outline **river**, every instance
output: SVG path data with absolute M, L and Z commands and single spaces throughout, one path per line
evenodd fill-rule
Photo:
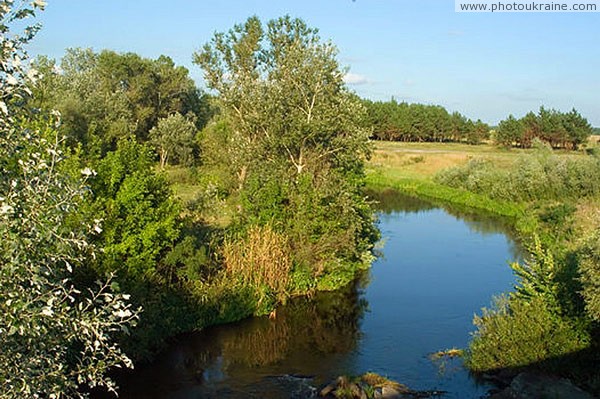
M 480 384 L 463 368 L 461 358 L 432 360 L 430 354 L 441 350 L 466 347 L 473 328 L 472 316 L 490 304 L 492 297 L 512 289 L 515 279 L 508 263 L 520 256 L 521 251 L 510 235 L 510 229 L 498 219 L 443 209 L 426 202 L 388 192 L 379 196 L 379 226 L 382 233 L 381 255 L 370 270 L 354 285 L 338 292 L 322 293 L 310 298 L 299 298 L 278 309 L 275 320 L 262 317 L 179 336 L 155 361 L 120 380 L 120 399 L 259 398 L 274 399 L 311 397 L 319 386 L 342 374 L 358 375 L 371 370 L 418 390 L 447 390 L 445 398 L 480 398 L 491 387 Z

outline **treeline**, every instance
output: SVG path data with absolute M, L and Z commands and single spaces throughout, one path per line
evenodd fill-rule
M 480 120 L 473 121 L 457 112 L 450 114 L 444 107 L 435 105 L 411 104 L 404 102 L 399 103 L 393 100 L 385 102 L 380 101 L 362 100 L 367 110 L 367 125 L 373 129 L 372 138 L 379 140 L 414 142 L 465 142 L 471 144 L 477 144 L 489 138 L 490 127 Z
M 574 109 L 569 112 L 562 112 L 552 109 L 547 109 L 542 106 L 537 114 L 530 112 L 523 117 L 518 119 L 511 115 L 506 119 L 500 122 L 495 133 L 495 142 L 506 147 L 518 146 L 522 148 L 530 148 L 535 138 L 536 139 L 546 142 L 553 148 L 576 149 L 582 144 L 586 143 L 593 130 L 589 122 Z
M 517 146 L 523 148 L 531 148 L 534 138 L 546 142 L 553 148 L 576 149 L 582 144 L 586 143 L 590 135 L 598 133 L 598 129 L 593 129 L 587 120 L 574 109 L 569 112 L 562 112 L 541 107 L 538 113 L 530 112 L 518 120 L 512 115 L 500 122 L 495 130 L 480 120 L 473 121 L 457 112 L 449 113 L 444 107 L 436 105 L 412 104 L 404 102 L 399 103 L 394 100 L 384 102 L 364 99 L 363 103 L 367 109 L 366 126 L 372 129 L 372 138 L 379 140 L 414 142 L 463 142 L 471 144 L 477 144 L 492 138 L 496 144 L 508 147 Z

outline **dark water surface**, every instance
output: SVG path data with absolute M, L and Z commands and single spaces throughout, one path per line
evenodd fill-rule
M 404 197 L 394 192 L 380 197 L 380 227 L 383 239 L 382 257 L 377 260 L 368 274 L 354 286 L 338 292 L 320 294 L 311 299 L 298 299 L 277 310 L 277 319 L 256 318 L 179 337 L 152 365 L 140 368 L 120 382 L 120 398 L 178 399 L 205 398 L 308 398 L 315 392 L 315 388 L 341 374 L 361 374 L 371 370 L 419 390 L 448 390 L 447 398 L 479 398 L 490 388 L 478 385 L 457 359 L 432 361 L 428 355 L 439 350 L 466 347 L 471 332 L 473 315 L 490 304 L 492 296 L 510 290 L 515 279 L 507 263 L 519 257 L 519 249 L 511 238 L 509 229 L 498 220 L 440 209 L 425 202 Z

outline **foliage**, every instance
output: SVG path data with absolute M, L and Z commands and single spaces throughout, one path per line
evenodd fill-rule
M 600 194 L 600 158 L 591 156 L 576 158 L 566 158 L 555 155 L 546 147 L 540 145 L 533 154 L 522 155 L 517 162 L 509 168 L 499 167 L 492 162 L 479 159 L 473 159 L 465 165 L 452 168 L 440 172 L 436 177 L 437 182 L 451 187 L 462 188 L 472 192 L 486 195 L 496 199 L 514 201 L 528 201 L 548 199 L 562 199 L 588 197 Z
M 533 297 L 540 297 L 544 302 L 549 310 L 560 316 L 568 316 L 574 318 L 581 318 L 583 312 L 580 283 L 576 265 L 566 259 L 556 259 L 549 248 L 544 248 L 538 236 L 534 235 L 533 242 L 528 249 L 530 253 L 530 257 L 524 264 L 512 263 L 511 266 L 519 280 L 514 296 L 524 300 L 531 301 Z
M 141 142 L 146 142 L 150 131 L 159 121 L 175 113 L 192 115 L 197 128 L 201 128 L 210 116 L 207 98 L 198 91 L 186 68 L 175 65 L 169 57 L 161 56 L 154 60 L 143 58 L 133 53 L 121 54 L 107 50 L 97 53 L 89 49 L 67 49 L 59 65 L 53 60 L 41 57 L 35 61 L 43 76 L 34 87 L 34 106 L 44 109 L 57 109 L 63 117 L 62 131 L 69 139 L 69 144 L 73 146 L 81 144 L 89 155 L 103 156 L 107 151 L 114 150 L 118 141 L 132 136 Z
M 600 319 L 600 233 L 597 231 L 585 240 L 584 246 L 581 252 L 580 267 L 582 276 L 583 290 L 583 295 L 586 301 L 586 309 L 591 318 L 598 322 Z
M 479 120 L 474 122 L 456 112 L 451 114 L 444 108 L 440 106 L 417 104 L 399 103 L 393 100 L 386 102 L 366 100 L 362 101 L 367 110 L 366 124 L 373 129 L 372 135 L 375 139 L 397 141 L 459 142 L 463 141 L 472 144 L 477 144 L 489 137 L 490 127 Z
M 515 119 L 513 115 L 509 115 L 507 119 L 500 121 L 498 127 L 496 131 L 495 139 L 496 143 L 502 145 L 506 147 L 512 147 L 514 142 L 520 138 L 524 129 L 522 120 Z
M 206 179 L 205 184 L 215 187 L 218 192 L 220 197 L 225 197 L 235 192 L 240 186 L 238 179 L 238 174 L 241 170 L 239 167 L 243 153 L 236 148 L 234 134 L 231 128 L 221 115 L 217 115 L 211 120 L 198 136 L 199 146 L 202 152 L 202 178 Z
M 128 295 L 114 294 L 110 279 L 92 288 L 79 288 L 75 285 L 74 270 L 82 265 L 94 249 L 88 245 L 88 236 L 95 226 L 87 224 L 75 230 L 68 224 L 67 216 L 76 210 L 84 194 L 84 182 L 72 181 L 58 169 L 64 157 L 56 131 L 44 121 L 21 121 L 8 130 L 2 130 L 1 142 L 0 213 L 0 305 L 2 317 L 0 323 L 0 344 L 3 348 L 0 354 L 2 398 L 31 398 L 46 394 L 55 397 L 84 397 L 78 390 L 80 385 L 103 386 L 113 391 L 116 385 L 105 375 L 110 368 L 124 365 L 131 368 L 131 362 L 115 343 L 115 335 L 127 332 L 138 316 L 127 303 Z
M 31 117 L 24 105 L 30 93 L 29 85 L 37 72 L 24 68 L 27 57 L 24 47 L 39 29 L 37 25 L 28 25 L 22 21 L 44 7 L 45 2 L 37 0 L 32 2 L 1 0 L 0 5 L 0 127 L 0 346 L 0 393 L 3 398 L 86 397 L 78 390 L 82 386 L 102 386 L 114 391 L 114 382 L 105 375 L 110 367 L 133 366 L 115 342 L 115 335 L 127 331 L 135 322 L 137 314 L 127 302 L 128 296 L 114 293 L 115 286 L 109 280 L 89 288 L 76 286 L 74 274 L 94 252 L 87 239 L 95 226 L 82 222 L 75 228 L 67 223 L 68 216 L 78 207 L 85 192 L 84 181 L 72 178 L 60 170 L 66 156 L 61 138 L 56 129 L 55 120 Z M 14 34 L 15 26 L 22 27 L 22 33 Z
M 507 119 L 500 122 L 498 128 L 496 135 L 496 142 L 501 145 L 508 147 L 515 145 L 525 148 L 531 147 L 533 140 L 536 138 L 546 142 L 554 148 L 561 148 L 576 149 L 587 141 L 588 137 L 593 133 L 591 126 L 588 121 L 584 118 L 574 109 L 566 113 L 551 109 L 540 107 L 538 114 L 530 112 L 521 119 L 517 119 L 510 115 Z
M 194 141 L 197 131 L 196 127 L 193 121 L 178 113 L 175 113 L 159 120 L 157 125 L 150 130 L 149 134 L 150 142 L 154 145 L 158 152 L 160 157 L 160 165 L 162 169 L 168 164 L 169 158 L 174 163 L 188 166 L 193 162 Z
M 520 298 L 508 299 L 504 297 L 497 298 L 493 309 L 483 309 L 483 315 L 475 317 L 474 322 L 478 329 L 475 333 L 469 347 L 466 361 L 469 369 L 480 372 L 508 368 L 515 368 L 535 365 L 553 359 L 558 360 L 556 365 L 546 363 L 548 367 L 559 367 L 560 357 L 585 348 L 589 345 L 589 337 L 568 319 L 557 315 L 550 309 L 542 297 L 535 296 L 527 300 Z
M 194 61 L 204 69 L 206 84 L 220 95 L 215 99 L 221 114 L 202 134 L 204 166 L 217 176 L 214 182 L 224 194 L 236 199 L 239 205 L 233 229 L 243 234 L 251 229 L 269 225 L 276 233 L 287 237 L 294 266 L 310 270 L 313 278 L 340 271 L 350 271 L 365 260 L 364 254 L 369 251 L 376 236 L 372 221 L 372 214 L 361 193 L 364 160 L 369 154 L 368 131 L 362 128 L 364 109 L 356 97 L 347 91 L 336 57 L 337 50 L 332 44 L 322 42 L 314 29 L 307 26 L 303 21 L 285 16 L 268 22 L 265 27 L 255 16 L 225 33 L 219 33 L 194 56 Z
M 146 146 L 130 140 L 126 140 L 119 143 L 117 150 L 109 153 L 96 164 L 97 175 L 91 178 L 91 187 L 94 196 L 86 213 L 100 222 L 102 231 L 96 236 L 95 242 L 104 249 L 97 259 L 100 269 L 104 271 L 116 272 L 123 277 L 127 276 L 138 278 L 145 275 L 150 276 L 155 272 L 159 260 L 166 250 L 171 248 L 180 235 L 179 218 L 179 208 L 172 198 L 170 189 L 163 176 L 154 173 L 151 152 Z
M 549 250 L 544 248 L 536 235 L 530 250 L 530 259 L 523 264 L 513 263 L 511 266 L 519 279 L 516 289 L 510 296 L 497 299 L 493 309 L 484 309 L 482 317 L 476 316 L 474 322 L 478 329 L 471 342 L 467 361 L 470 368 L 475 371 L 483 371 L 530 366 L 548 368 L 553 371 L 564 369 L 568 362 L 561 359 L 588 348 L 591 343 L 588 325 L 579 303 L 581 299 L 578 294 L 580 290 L 576 273 L 571 272 L 569 263 L 565 261 L 558 262 Z
M 24 21 L 28 18 L 35 17 L 37 9 L 43 10 L 45 1 L 34 1 L 30 3 L 25 1 L 3 0 L 0 3 L 0 117 L 0 128 L 7 129 L 14 120 L 14 114 L 19 111 L 20 106 L 31 94 L 30 85 L 36 79 L 38 74 L 35 69 L 27 69 L 24 64 L 27 60 L 28 56 L 24 46 L 33 38 L 40 28 L 39 24 L 30 25 Z

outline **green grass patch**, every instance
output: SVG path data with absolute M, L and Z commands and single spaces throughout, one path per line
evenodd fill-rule
M 440 201 L 454 206 L 476 210 L 511 218 L 517 218 L 522 217 L 525 213 L 525 206 L 520 204 L 495 200 L 489 198 L 483 195 L 477 194 L 464 190 L 445 186 L 434 182 L 426 178 L 408 177 L 392 169 L 377 168 L 368 171 L 366 181 L 367 187 L 374 190 L 387 188 L 391 188 L 399 191 L 407 195 L 436 201 Z

